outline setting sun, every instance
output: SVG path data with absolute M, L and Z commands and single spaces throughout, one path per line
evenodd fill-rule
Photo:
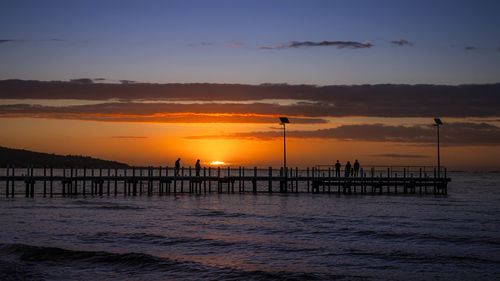
M 225 165 L 226 163 L 222 161 L 213 161 L 209 164 L 212 165 Z

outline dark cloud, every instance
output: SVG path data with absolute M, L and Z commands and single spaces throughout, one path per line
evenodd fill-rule
M 369 42 L 364 42 L 364 43 L 352 41 L 323 41 L 319 42 L 305 41 L 293 41 L 284 47 L 293 48 L 306 47 L 327 46 L 331 46 L 339 48 L 337 49 L 350 48 L 354 49 L 365 48 L 369 48 L 374 46 Z
M 80 78 L 78 79 L 72 79 L 71 78 L 70 83 L 77 84 L 92 84 L 94 83 L 92 79 L 88 78 Z
M 373 154 L 369 156 L 373 156 L 380 157 L 393 158 L 431 158 L 431 156 L 426 155 L 422 155 L 404 154 L 387 153 L 385 154 Z
M 395 44 L 401 46 L 411 46 L 415 45 L 413 43 L 408 41 L 408 40 L 400 38 L 400 39 L 392 41 L 389 41 L 393 44 Z
M 254 113 L 248 109 L 259 108 L 266 104 L 253 104 L 246 108 L 247 105 L 241 104 L 186 104 L 164 103 L 104 103 L 98 104 L 72 106 L 47 106 L 22 104 L 8 105 L 0 105 L 0 117 L 6 118 L 27 117 L 35 118 L 89 120 L 98 121 L 121 122 L 148 122 L 171 123 L 268 123 L 277 123 L 276 111 L 274 111 L 275 105 L 269 104 L 267 110 L 261 110 L 262 113 Z M 302 124 L 323 124 L 328 122 L 321 118 L 298 116 L 289 118 L 293 123 Z
M 131 84 L 136 83 L 136 81 L 130 80 L 120 80 L 118 81 L 122 84 Z
M 269 50 L 274 49 L 273 47 L 269 46 L 261 46 L 258 48 L 263 49 Z M 500 47 L 499 48 L 500 50 Z
M 345 125 L 335 128 L 323 129 L 311 131 L 287 131 L 287 137 L 294 138 L 305 138 L 335 139 L 346 141 L 383 142 L 398 143 L 433 144 L 436 142 L 436 130 L 431 126 L 390 126 L 379 124 L 362 124 L 360 125 Z M 456 146 L 495 146 L 500 145 L 500 128 L 486 123 L 449 123 L 441 128 L 441 142 L 443 145 Z M 244 132 L 226 135 L 191 136 L 186 138 L 193 139 L 218 138 L 252 139 L 269 140 L 282 138 L 282 132 L 278 130 L 274 131 Z
M 0 39 L 0 44 L 3 43 L 14 42 L 19 40 L 7 39 Z
M 473 51 L 479 49 L 477 47 L 473 46 L 466 46 L 464 49 L 468 51 Z
M 104 78 L 95 78 L 92 80 L 97 81 L 105 81 L 108 79 Z
M 355 116 L 382 117 L 495 117 L 500 116 L 500 84 L 464 85 L 454 86 L 432 85 L 393 85 L 389 84 L 348 86 L 322 86 L 275 84 L 250 85 L 232 84 L 159 84 L 137 83 L 130 84 L 78 83 L 53 81 L 49 82 L 16 80 L 0 80 L 0 99 L 68 99 L 101 100 L 119 99 L 124 101 L 149 100 L 213 101 L 208 104 L 190 104 L 188 109 L 215 112 L 272 114 L 312 117 L 332 117 Z M 289 105 L 281 105 L 266 103 L 237 104 L 221 105 L 217 101 L 252 101 L 264 99 L 308 100 L 312 102 Z M 165 113 L 173 107 L 181 109 L 181 105 L 159 103 L 158 106 L 166 108 Z M 143 111 L 146 105 L 133 105 Z

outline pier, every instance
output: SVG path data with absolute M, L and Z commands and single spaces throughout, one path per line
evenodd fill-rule
M 180 193 L 196 194 L 219 193 L 309 193 L 320 194 L 331 193 L 347 195 L 360 194 L 423 194 L 446 195 L 449 181 L 446 168 L 405 166 L 377 166 L 361 169 L 356 175 L 344 176 L 344 170 L 339 176 L 331 166 L 316 166 L 304 169 L 294 168 L 265 169 L 238 167 L 206 167 L 202 168 L 198 176 L 191 167 L 182 167 L 177 173 L 170 167 L 134 167 L 126 169 L 52 168 L 28 168 L 6 167 L 0 175 L 0 188 L 7 197 L 23 196 L 35 198 L 35 194 L 45 197 L 62 196 L 156 196 L 174 195 Z

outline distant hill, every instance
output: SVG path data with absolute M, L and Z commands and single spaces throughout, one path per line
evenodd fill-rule
M 25 150 L 0 147 L 0 167 L 5 167 L 8 165 L 14 165 L 17 167 L 25 167 L 29 166 L 34 167 L 52 167 L 56 168 L 69 167 L 81 167 L 104 168 L 128 168 L 129 165 L 113 161 L 104 160 L 83 156 L 78 156 L 68 155 L 66 156 L 53 154 L 34 152 Z

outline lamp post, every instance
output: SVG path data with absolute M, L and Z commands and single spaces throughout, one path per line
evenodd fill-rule
M 285 128 L 287 123 L 291 123 L 290 122 L 287 117 L 279 117 L 280 121 L 280 125 L 283 125 L 283 138 L 284 152 L 283 156 L 284 158 L 283 163 L 284 173 L 286 173 L 286 133 Z
M 440 144 L 439 127 L 444 124 L 440 121 L 442 120 L 438 118 L 434 118 L 435 124 L 433 125 L 437 127 L 437 153 L 438 171 L 438 179 L 440 176 Z

